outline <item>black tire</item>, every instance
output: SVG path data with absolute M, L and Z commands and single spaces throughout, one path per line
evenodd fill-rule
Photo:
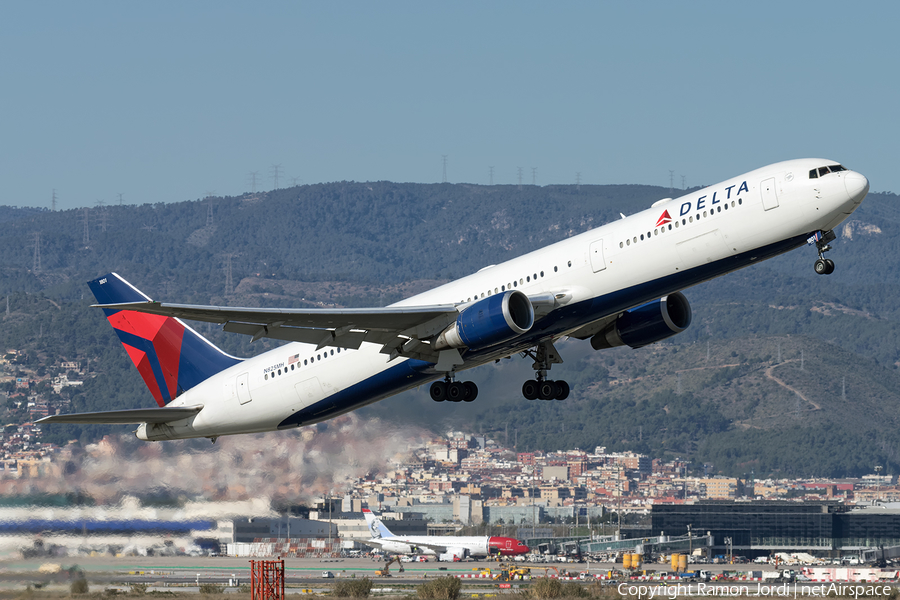
M 570 392 L 570 386 L 566 381 L 562 380 L 557 382 L 558 392 L 555 398 L 560 401 L 564 400 L 568 397 Z
M 835 267 L 834 262 L 830 259 L 825 259 L 826 265 L 827 265 L 827 269 L 825 274 L 832 274 L 834 271 Z
M 438 381 L 433 383 L 430 388 L 430 393 L 431 399 L 437 402 L 444 402 L 447 398 L 447 388 L 446 383 L 442 381 Z
M 535 400 L 538 396 L 538 382 L 534 380 L 528 380 L 523 384 L 522 388 L 522 392 L 524 397 L 529 400 Z
M 558 387 L 556 382 L 547 380 L 540 383 L 539 387 L 538 396 L 541 400 L 550 400 L 556 397 L 558 391 Z
M 466 392 L 463 399 L 466 402 L 471 402 L 475 400 L 478 394 L 478 389 L 475 383 L 467 380 L 464 384 Z
M 450 402 L 461 402 L 464 398 L 466 394 L 466 390 L 465 385 L 461 382 L 452 382 L 447 387 L 447 397 Z
M 828 270 L 828 265 L 824 259 L 818 259 L 814 264 L 814 269 L 816 273 L 820 275 L 827 274 Z

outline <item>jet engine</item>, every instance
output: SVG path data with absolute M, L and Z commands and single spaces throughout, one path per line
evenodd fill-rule
M 691 324 L 692 314 L 688 300 L 680 291 L 662 298 L 637 307 L 623 313 L 603 330 L 591 337 L 591 346 L 597 350 L 626 345 L 636 349 L 670 337 L 685 330 Z
M 508 340 L 529 331 L 534 322 L 534 309 L 529 299 L 523 292 L 516 290 L 509 290 L 503 293 L 480 300 L 463 310 L 457 318 L 456 322 L 442 332 L 433 345 L 435 350 L 466 347 L 472 350 L 483 349 Z

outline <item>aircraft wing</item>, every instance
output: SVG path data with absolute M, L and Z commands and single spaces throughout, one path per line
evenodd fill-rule
M 450 546 L 444 544 L 430 543 L 424 543 L 418 542 L 416 543 L 409 543 L 410 546 L 416 548 L 423 548 L 431 550 L 438 554 L 443 554 L 448 552 Z
M 319 348 L 330 347 L 358 349 L 364 341 L 382 345 L 381 353 L 390 355 L 391 359 L 402 356 L 436 362 L 440 359 L 439 353 L 431 348 L 430 341 L 456 320 L 461 311 L 455 304 L 348 309 L 322 309 L 250 308 L 176 304 L 149 301 L 94 305 L 107 310 L 124 310 L 184 319 L 223 324 L 223 331 L 253 336 L 254 341 L 263 337 L 314 344 Z M 559 305 L 558 301 L 564 294 L 545 293 L 529 297 L 537 317 L 543 316 Z
M 38 420 L 36 424 L 47 423 L 103 424 L 129 424 L 152 423 L 165 423 L 185 419 L 197 414 L 204 407 L 201 405 L 186 407 L 168 407 L 144 409 L 132 409 L 112 411 L 105 411 L 55 415 L 45 417 Z
M 452 546 L 428 542 L 424 543 L 418 541 L 414 542 L 402 537 L 391 537 L 389 538 L 373 538 L 366 541 L 365 544 L 376 548 L 383 548 L 385 543 L 402 544 L 409 546 L 414 549 L 426 549 L 431 550 L 438 554 L 443 554 L 449 551 Z
M 128 303 L 94 305 L 107 310 L 126 310 L 177 318 L 222 324 L 225 331 L 253 336 L 254 341 L 263 337 L 314 344 L 320 348 L 328 346 L 343 348 L 358 349 L 364 341 L 383 345 L 382 352 L 396 357 L 400 354 L 432 361 L 437 361 L 437 355 L 428 344 L 415 343 L 439 334 L 459 316 L 456 305 L 444 305 L 351 309 L 267 309 L 174 304 L 151 301 Z

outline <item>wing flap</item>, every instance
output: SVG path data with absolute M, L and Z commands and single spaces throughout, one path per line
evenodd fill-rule
M 172 304 L 156 302 L 137 302 L 129 303 L 95 305 L 106 310 L 128 310 L 145 313 L 221 324 L 231 322 L 265 325 L 280 324 L 293 327 L 319 329 L 333 329 L 347 327 L 363 330 L 401 331 L 417 327 L 433 319 L 448 315 L 456 316 L 458 312 L 454 305 L 445 305 L 352 309 L 269 309 Z
M 204 407 L 201 405 L 186 407 L 171 407 L 140 409 L 132 409 L 113 411 L 106 411 L 53 415 L 39 419 L 35 424 L 52 423 L 101 424 L 119 424 L 164 423 L 181 420 L 196 415 Z
M 97 305 L 108 311 L 125 310 L 177 318 L 224 324 L 225 331 L 252 336 L 254 341 L 263 337 L 314 344 L 321 348 L 326 346 L 358 350 L 363 341 L 383 345 L 382 352 L 394 358 L 400 355 L 419 358 L 438 360 L 428 346 L 411 345 L 408 355 L 401 348 L 412 339 L 425 340 L 440 333 L 459 315 L 456 305 L 445 305 L 352 309 L 264 309 L 172 304 L 151 301 Z

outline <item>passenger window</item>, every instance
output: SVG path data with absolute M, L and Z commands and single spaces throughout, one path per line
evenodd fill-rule
M 265 380 L 269 379 L 268 378 L 268 374 L 265 374 L 264 377 Z
M 642 241 L 644 240 L 644 236 L 645 235 L 641 234 L 640 239 Z

